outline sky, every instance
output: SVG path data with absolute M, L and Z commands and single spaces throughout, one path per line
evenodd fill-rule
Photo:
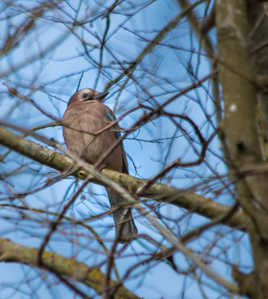
M 87 6 L 84 1 L 73 1 L 62 2 L 62 9 L 48 13 L 38 21 L 39 29 L 18 45 L 16 49 L 1 59 L 0 77 L 2 82 L 17 86 L 20 92 L 32 98 L 42 109 L 61 120 L 69 98 L 76 90 L 83 71 L 80 88 L 95 88 L 99 91 L 104 90 L 106 84 L 118 74 L 116 67 L 104 69 L 99 80 L 96 68 L 92 66 L 92 61 L 99 61 L 100 55 L 99 48 L 91 48 L 99 43 L 94 34 L 102 36 L 105 29 L 106 19 L 100 17 L 95 21 L 85 26 L 86 30 L 77 29 L 75 36 L 62 37 L 68 30 L 68 21 L 81 2 L 79 18 L 88 13 L 93 19 L 97 16 L 96 11 L 103 9 L 109 2 L 97 1 Z M 162 41 L 167 44 L 171 44 L 182 50 L 176 51 L 166 46 L 157 47 L 142 60 L 142 67 L 149 70 L 139 83 L 152 95 L 157 103 L 161 103 L 176 92 L 191 84 L 188 74 L 190 64 L 199 76 L 206 75 L 209 71 L 209 66 L 206 60 L 190 52 L 189 49 L 199 51 L 199 46 L 184 20 Z M 132 134 L 123 143 L 128 156 L 130 174 L 140 178 L 150 178 L 157 174 L 163 166 L 168 164 L 178 157 L 182 157 L 184 162 L 196 159 L 196 155 L 186 139 L 166 117 L 160 117 Z M 178 14 L 179 8 L 174 0 L 160 0 L 154 2 L 131 19 L 116 11 L 112 16 L 107 45 L 122 61 L 134 60 L 152 37 L 170 20 Z M 186 277 L 175 272 L 167 263 L 162 262 L 148 270 L 148 264 L 138 270 L 139 277 L 128 281 L 126 286 L 145 298 L 202 298 L 198 283 L 190 275 Z M 61 298 L 70 296 L 71 292 L 62 285 L 54 285 L 55 277 L 47 277 L 46 284 L 39 280 L 40 271 L 25 266 L 1 263 L 0 272 L 6 274 L 1 280 L 0 298 Z M 251 263 L 246 237 L 225 227 L 215 227 L 199 240 L 188 245 L 195 250 L 208 250 L 208 244 L 217 237 L 226 236 L 210 252 L 210 261 L 215 271 L 230 279 L 230 270 L 224 266 L 226 259 L 236 263 L 240 262 L 249 268 Z M 7 209 L 2 212 L 1 235 L 21 244 L 38 247 L 48 227 L 39 224 L 54 219 L 47 215 L 40 215 L 40 223 L 35 219 L 31 219 L 28 223 L 17 221 L 8 222 L 8 215 L 14 220 L 18 216 L 16 212 Z M 211 125 L 207 121 L 204 109 L 209 116 L 214 114 L 213 102 L 206 91 L 200 88 L 184 97 L 179 98 L 167 107 L 167 111 L 186 114 L 196 122 L 206 138 L 212 132 Z M 30 128 L 46 124 L 52 120 L 30 105 L 6 95 L 6 86 L 0 85 L 0 92 L 5 95 L 1 105 L 1 114 L 3 119 L 14 124 Z M 24 199 L 23 204 L 59 212 L 65 200 L 71 197 L 76 187 L 74 178 L 67 178 L 50 187 Z M 9 170 L 14 169 L 22 162 L 27 165 L 23 175 L 9 179 L 17 193 L 44 181 L 43 173 L 47 172 L 50 177 L 57 175 L 56 171 L 33 163 L 29 159 L 10 153 L 7 166 Z M 113 86 L 105 104 L 115 111 L 117 117 L 144 100 L 153 107 L 156 103 L 149 101 L 139 87 L 128 82 L 124 91 L 120 94 L 120 87 L 124 82 L 124 78 L 119 84 Z M 92 184 L 76 202 L 68 215 L 80 219 L 101 211 L 109 205 L 103 188 Z M 182 189 L 195 186 L 203 178 L 210 177 L 212 173 L 208 166 L 203 164 L 201 166 L 173 171 L 161 181 Z M 67 225 L 54 237 L 47 249 L 62 253 L 66 256 L 73 255 L 80 259 L 94 262 L 101 257 L 91 255 L 85 250 L 77 249 L 70 241 L 67 232 L 75 232 L 77 228 Z M 168 220 L 162 220 L 163 224 L 172 225 L 175 234 L 181 234 L 207 221 L 204 217 L 198 216 L 183 218 L 185 214 L 184 210 L 170 206 L 160 206 L 161 213 L 174 219 L 181 215 L 182 219 L 178 225 L 171 224 Z M 127 250 L 125 257 L 118 261 L 118 269 L 121 274 L 140 257 L 135 256 L 144 253 L 149 245 L 144 241 L 139 240 L 133 242 Z M 24 20 L 26 14 L 12 10 L 2 10 L 0 24 L 2 30 L 13 32 L 12 28 Z M 219 146 L 219 141 L 214 139 L 207 159 L 217 172 L 222 174 L 226 171 Z M 53 41 L 61 37 L 65 41 L 40 60 L 34 61 L 23 67 L 19 67 L 22 62 L 42 51 Z M 64 144 L 61 127 L 45 128 L 41 133 Z M 84 231 L 74 239 L 92 250 L 100 250 L 96 242 L 86 236 Z M 210 298 L 215 298 L 220 290 L 209 278 L 205 278 L 204 290 Z M 137 219 L 138 230 L 162 240 L 145 220 Z M 126 116 L 119 124 L 124 128 L 130 127 L 141 115 L 142 110 Z M 179 253 L 174 258 L 181 270 L 187 269 L 190 262 Z M 102 232 L 108 225 L 112 225 L 112 218 L 107 216 L 102 224 L 97 222 L 98 231 Z M 176 136 L 171 148 L 168 142 L 154 143 L 154 139 L 169 139 Z M 113 57 L 105 50 L 104 61 L 107 66 L 113 61 Z M 232 201 L 230 197 L 219 197 L 219 202 L 231 205 Z M 30 7 L 37 5 L 32 1 L 21 1 L 20 4 Z M 3 17 L 10 14 L 15 14 L 9 24 Z M 89 47 L 87 53 L 81 44 L 82 37 Z M 11 75 L 4 76 L 12 67 L 18 70 Z M 131 14 L 134 9 L 126 5 L 125 13 Z M 221 262 L 222 248 L 229 248 L 224 257 Z M 112 229 L 107 233 L 108 238 L 113 238 L 114 233 Z M 191 189 L 197 192 L 203 191 L 201 186 Z M 184 129 L 191 131 L 191 127 L 183 122 Z M 211 261 L 214 256 L 221 256 L 217 261 Z M 95 192 L 96 199 L 87 200 Z M 65 24 L 56 21 L 63 19 L 67 20 Z M 204 195 L 211 196 L 209 188 Z M 211 117 L 211 122 L 216 124 L 215 118 Z M 134 35 L 133 30 L 137 31 L 140 36 Z M 196 150 L 201 148 L 196 141 Z M 36 171 L 36 177 L 29 171 Z M 43 270 L 40 275 L 46 275 Z M 188 292 L 182 294 L 182 289 Z M 25 284 L 25 280 L 32 282 Z

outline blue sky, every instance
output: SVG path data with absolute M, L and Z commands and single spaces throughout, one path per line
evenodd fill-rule
M 57 118 L 62 118 L 67 102 L 76 89 L 82 72 L 84 72 L 80 87 L 94 87 L 98 73 L 91 61 L 99 61 L 100 55 L 99 49 L 92 49 L 92 45 L 100 45 L 94 34 L 103 36 L 106 19 L 100 17 L 92 23 L 85 25 L 83 29 L 78 29 L 51 52 L 40 60 L 33 62 L 7 77 L 2 77 L 1 81 L 17 87 L 20 92 L 29 96 L 43 109 Z M 190 50 L 199 51 L 199 46 L 184 19 L 162 42 L 178 47 L 177 51 L 164 45 L 156 47 L 151 54 L 146 56 L 141 64 L 145 74 L 140 80 L 139 68 L 135 73 L 141 87 L 130 82 L 121 94 L 120 89 L 126 78 L 112 87 L 106 103 L 118 116 L 141 102 L 149 103 L 147 95 L 142 92 L 143 87 L 154 96 L 154 100 L 160 103 L 191 83 L 187 67 L 191 63 L 200 78 L 209 72 L 208 62 L 203 56 L 192 54 Z M 184 162 L 195 160 L 196 156 L 188 141 L 167 117 L 160 117 L 130 135 L 124 144 L 128 156 L 130 174 L 142 178 L 150 178 L 159 172 L 161 168 L 180 156 Z M 133 61 L 154 35 L 170 20 L 178 13 L 179 9 L 175 1 L 155 1 L 131 19 L 125 16 L 132 9 L 127 7 L 124 14 L 116 13 L 112 15 L 107 44 L 110 49 L 122 61 Z M 126 286 L 145 298 L 182 298 L 182 290 L 186 290 L 185 298 L 201 298 L 202 293 L 192 274 L 186 277 L 175 272 L 164 262 L 153 266 L 149 271 L 146 266 L 138 269 L 141 277 L 127 281 Z M 61 10 L 52 11 L 38 21 L 38 29 L 26 39 L 12 52 L 7 56 L 2 57 L 0 74 L 17 65 L 43 50 L 66 31 L 75 9 L 80 1 L 63 1 Z M 0 264 L 0 271 L 6 275 L 1 280 L 3 288 L 2 298 L 29 298 L 33 291 L 37 292 L 32 298 L 41 298 L 70 296 L 71 292 L 63 285 L 53 285 L 54 277 L 49 277 L 45 284 L 38 279 L 40 272 L 21 265 Z M 250 266 L 250 258 L 247 239 L 225 227 L 215 227 L 202 238 L 191 243 L 191 247 L 201 252 L 207 248 L 212 241 L 221 236 L 208 258 L 212 262 L 213 257 L 219 256 L 218 260 L 212 263 L 215 271 L 230 278 L 230 268 L 224 266 L 225 260 Z M 46 224 L 53 218 L 44 214 L 28 221 L 21 220 L 15 211 L 2 210 L 1 236 L 10 238 L 15 242 L 35 247 L 39 245 L 47 229 Z M 88 237 L 85 231 L 66 225 L 54 237 L 47 249 L 56 251 L 66 256 L 75 256 L 91 265 L 102 259 L 101 255 L 92 255 L 92 252 L 100 250 L 98 244 Z M 204 136 L 208 137 L 212 129 L 206 117 L 214 114 L 214 107 L 209 93 L 200 88 L 184 97 L 178 98 L 165 109 L 170 112 L 185 114 L 196 122 Z M 27 103 L 7 96 L 6 87 L 2 85 L 0 91 L 3 95 L 1 115 L 7 121 L 29 128 L 45 124 L 52 121 Z M 54 177 L 58 172 L 34 163 L 28 159 L 11 153 L 5 170 L 15 169 L 20 163 L 26 163 L 25 169 L 22 174 L 10 179 L 15 191 L 19 192 L 45 182 L 47 176 Z M 74 178 L 68 178 L 40 192 L 23 199 L 22 204 L 59 212 L 63 204 L 74 192 Z M 194 186 L 213 174 L 206 164 L 188 169 L 177 169 L 171 172 L 161 181 L 182 189 L 190 188 L 207 196 L 212 196 L 213 186 L 204 191 L 201 186 Z M 109 207 L 104 188 L 91 184 L 69 212 L 69 216 L 84 219 Z M 208 221 L 202 216 L 185 216 L 186 212 L 173 206 L 161 206 L 161 213 L 174 219 L 181 217 L 180 223 L 176 223 L 166 220 L 161 222 L 170 226 L 175 234 L 184 234 L 188 230 Z M 129 247 L 124 258 L 118 262 L 118 270 L 122 273 L 140 258 L 135 255 L 144 253 L 149 246 L 145 241 L 134 241 Z M 104 65 L 109 66 L 103 70 L 96 88 L 100 91 L 104 89 L 108 81 L 115 78 L 119 73 L 115 64 L 113 69 L 113 57 L 104 50 Z M 226 172 L 217 138 L 212 143 L 206 159 L 217 173 L 222 174 Z M 92 13 L 91 17 L 95 18 L 94 9 L 101 12 L 104 8 L 104 4 L 98 0 L 100 6 L 88 5 L 82 1 L 79 18 L 88 13 Z M 63 144 L 62 129 L 53 127 L 39 131 L 46 136 L 54 138 Z M 125 117 L 119 124 L 124 128 L 129 128 L 144 112 L 140 110 Z M 112 217 L 107 216 L 101 221 L 88 221 L 100 232 L 107 231 L 107 225 L 112 225 Z M 161 239 L 146 221 L 137 219 L 139 231 Z M 215 298 L 218 289 L 211 280 L 205 278 L 204 290 L 210 298 Z M 179 253 L 174 257 L 180 268 L 187 269 L 190 262 Z M 231 197 L 226 193 L 216 199 L 229 205 L 233 203 Z M 26 14 L 17 14 L 11 21 L 14 26 L 22 22 Z M 0 21 L 2 29 L 12 31 L 12 25 L 9 29 L 4 21 Z M 31 8 L 36 3 L 31 1 L 20 1 Z M 183 121 L 182 126 L 191 133 L 192 128 Z M 82 38 L 88 46 L 86 54 L 81 43 Z M 13 283 L 13 289 L 5 286 L 15 279 L 17 283 Z M 110 240 L 115 235 L 112 229 L 107 235 Z M 169 143 L 174 135 L 176 138 L 170 150 Z M 10 13 L 16 14 L 12 11 L 2 12 L 2 18 Z M 153 142 L 156 138 L 164 141 L 160 144 Z M 5 218 L 8 214 L 13 219 L 12 223 Z M 56 21 L 65 18 L 65 25 Z M 69 244 L 75 239 L 80 245 L 76 247 L 75 243 Z M 23 282 L 28 279 L 32 282 L 27 285 Z M 212 122 L 216 125 L 215 118 L 211 117 Z M 196 148 L 200 150 L 200 145 L 196 142 Z M 137 31 L 140 37 L 134 34 L 133 30 Z M 21 291 L 15 292 L 16 287 Z M 37 171 L 34 176 L 32 170 Z

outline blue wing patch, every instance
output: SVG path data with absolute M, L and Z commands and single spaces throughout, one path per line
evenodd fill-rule
M 109 111 L 106 110 L 105 112 L 108 118 L 112 121 L 116 120 L 115 116 Z M 116 138 L 120 138 L 121 134 L 118 126 L 116 125 L 114 126 Z
M 108 118 L 112 121 L 116 120 L 115 119 L 114 115 L 109 111 L 106 110 L 105 112 Z

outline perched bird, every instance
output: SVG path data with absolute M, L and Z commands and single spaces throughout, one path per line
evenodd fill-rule
M 100 101 L 109 93 L 100 93 L 89 88 L 85 88 L 75 93 L 70 99 L 66 110 L 63 117 L 63 132 L 66 145 L 69 150 L 88 163 L 95 164 L 99 158 L 103 156 L 107 149 L 114 145 L 121 133 L 113 127 L 103 130 L 100 134 L 95 134 L 115 120 L 115 116 L 111 110 Z M 122 200 L 119 194 L 114 191 L 110 188 L 106 188 L 109 198 L 111 206 L 115 209 L 113 216 L 115 223 L 119 242 L 127 242 L 134 238 L 137 234 L 137 229 L 133 220 L 131 210 L 128 208 L 119 207 Z M 100 168 L 109 168 L 124 173 L 128 173 L 128 167 L 125 152 L 121 143 L 101 162 Z

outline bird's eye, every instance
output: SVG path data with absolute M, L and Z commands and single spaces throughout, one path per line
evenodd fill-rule
M 85 99 L 89 98 L 89 94 L 88 93 L 84 93 L 80 96 L 84 99 Z

